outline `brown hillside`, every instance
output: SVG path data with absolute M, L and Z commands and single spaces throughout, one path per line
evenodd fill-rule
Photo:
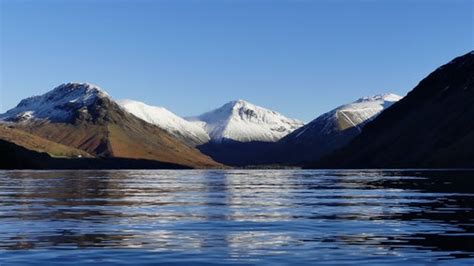
M 86 152 L 82 150 L 54 142 L 31 134 L 24 131 L 8 127 L 4 125 L 0 125 L 0 139 L 14 143 L 27 149 L 39 152 L 43 152 L 47 153 L 51 156 L 56 157 L 94 157 Z

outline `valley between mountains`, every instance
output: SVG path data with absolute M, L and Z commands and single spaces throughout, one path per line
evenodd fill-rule
M 243 100 L 232 101 L 203 114 L 190 117 L 180 117 L 165 108 L 129 99 L 116 100 L 100 87 L 87 83 L 65 83 L 44 94 L 24 99 L 15 107 L 0 115 L 0 151 L 4 159 L 0 164 L 0 168 L 7 169 L 32 168 L 36 169 L 107 168 L 214 168 L 241 167 L 292 167 L 327 168 L 474 167 L 474 58 L 474 51 L 453 60 L 437 69 L 422 81 L 405 97 L 389 93 L 371 96 L 364 96 L 349 103 L 344 103 L 306 123 Z

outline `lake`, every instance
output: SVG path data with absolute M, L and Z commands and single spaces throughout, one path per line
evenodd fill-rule
M 0 171 L 0 265 L 23 264 L 53 265 L 78 264 L 128 264 L 132 265 L 183 264 L 269 264 L 273 265 L 320 264 L 393 264 L 397 265 L 418 264 L 474 264 L 474 173 L 467 171 L 442 171 L 400 170 L 383 171 L 264 170 L 136 170 L 130 171 Z

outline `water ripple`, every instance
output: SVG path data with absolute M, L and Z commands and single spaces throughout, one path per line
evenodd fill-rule
M 191 263 L 238 264 L 336 264 L 355 263 L 370 264 L 451 263 L 472 265 L 474 261 L 474 174 L 468 171 L 321 171 L 299 170 L 244 170 L 208 171 L 202 170 L 170 171 L 0 171 L 0 264 L 109 264 L 187 264 Z

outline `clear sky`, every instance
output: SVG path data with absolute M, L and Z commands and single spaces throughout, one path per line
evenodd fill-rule
M 45 92 L 64 82 L 77 81 L 95 83 L 117 99 L 128 98 L 166 107 L 179 115 L 195 115 L 220 106 L 231 99 L 242 99 L 278 111 L 287 116 L 307 121 L 339 105 L 367 95 L 389 92 L 405 95 L 424 77 L 437 67 L 474 48 L 474 0 L 410 0 L 386 1 L 366 0 L 305 1 L 235 0 L 210 1 L 202 0 L 153 1 L 71 0 L 0 0 L 1 26 L 0 113 L 13 107 L 23 98 Z

